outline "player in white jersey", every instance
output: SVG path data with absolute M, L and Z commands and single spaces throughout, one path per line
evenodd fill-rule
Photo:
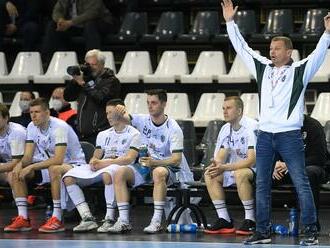
M 0 184 L 4 184 L 11 183 L 11 172 L 15 166 L 21 159 L 23 157 L 26 135 L 26 129 L 19 124 L 14 123 L 9 121 L 9 113 L 8 109 L 4 104 L 0 103 L 0 162 L 1 160 L 0 167 Z
M 142 143 L 148 147 L 148 156 L 140 158 L 140 165 L 151 168 L 154 187 L 153 193 L 154 207 L 154 214 L 150 224 L 143 231 L 147 233 L 156 233 L 162 230 L 161 222 L 165 204 L 167 185 L 173 184 L 179 178 L 180 182 L 192 181 L 193 177 L 183 153 L 183 132 L 175 120 L 168 117 L 164 112 L 166 106 L 167 98 L 166 90 L 148 90 L 147 100 L 149 115 L 135 114 L 129 115 L 124 108 L 117 108 L 118 112 L 122 114 L 127 120 L 131 120 L 132 125 L 140 131 L 142 136 Z M 125 175 L 121 175 L 122 179 L 119 185 L 123 186 L 125 180 L 132 184 L 132 180 L 128 178 L 133 176 L 127 169 Z M 125 189 L 126 194 L 118 200 L 118 205 L 120 203 L 128 205 L 128 193 Z M 116 193 L 121 193 L 117 191 L 116 183 Z
M 62 223 L 62 212 L 60 203 L 60 188 L 62 175 L 69 170 L 75 165 L 85 163 L 85 158 L 77 136 L 71 127 L 65 122 L 56 118 L 50 117 L 48 102 L 44 98 L 39 98 L 32 101 L 30 105 L 30 112 L 32 121 L 28 126 L 24 155 L 21 161 L 14 168 L 12 174 L 12 188 L 18 209 L 18 216 L 13 219 L 12 223 L 3 229 L 8 232 L 27 231 L 32 229 L 28 215 L 26 203 L 27 191 L 28 191 L 26 182 L 33 179 L 39 183 L 45 175 L 49 172 L 53 202 L 53 215 L 46 223 L 38 229 L 42 232 L 55 232 L 64 231 L 64 227 Z
M 206 233 L 215 234 L 235 233 L 233 222 L 228 213 L 225 201 L 224 187 L 227 187 L 236 184 L 238 193 L 245 210 L 245 218 L 241 227 L 236 230 L 236 234 L 251 234 L 255 227 L 253 187 L 254 178 L 255 152 L 255 148 L 256 140 L 255 133 L 257 129 L 257 121 L 243 116 L 243 103 L 241 99 L 235 96 L 225 98 L 223 105 L 224 118 L 227 123 L 220 130 L 217 140 L 216 148 L 214 154 L 214 159 L 205 172 L 205 180 L 208 191 L 213 204 L 217 212 L 218 218 L 213 225 L 205 230 Z
M 67 191 L 71 199 L 78 211 L 82 219 L 79 225 L 73 228 L 73 232 L 85 232 L 97 228 L 98 226 L 91 212 L 80 187 L 103 181 L 105 185 L 104 193 L 107 209 L 103 225 L 96 230 L 99 232 L 109 232 L 109 230 L 115 222 L 115 205 L 113 181 L 115 176 L 115 172 L 121 167 L 125 167 L 134 163 L 138 155 L 138 151 L 140 144 L 140 134 L 138 130 L 127 124 L 126 120 L 118 118 L 118 115 L 114 114 L 117 105 L 125 106 L 121 99 L 112 99 L 106 105 L 106 112 L 109 123 L 112 127 L 99 133 L 96 140 L 96 149 L 92 158 L 88 164 L 75 168 L 69 171 L 63 176 Z M 131 226 L 127 225 L 125 231 L 131 230 Z M 136 183 L 143 183 L 142 179 Z

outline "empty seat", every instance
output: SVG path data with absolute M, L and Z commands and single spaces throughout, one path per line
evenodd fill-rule
M 20 107 L 19 106 L 20 97 L 21 91 L 17 91 L 15 95 L 13 100 L 9 109 L 10 117 L 20 116 L 22 112 Z M 39 97 L 39 93 L 35 91 L 33 91 L 35 98 L 37 98 Z
M 329 71 L 330 65 L 330 49 L 328 49 L 326 55 L 325 59 L 323 63 L 315 75 L 311 80 L 310 82 L 328 82 L 330 77 L 330 69 Z
M 293 49 L 291 57 L 295 62 L 300 60 L 301 58 L 300 59 L 300 54 L 298 50 L 297 49 Z
M 110 68 L 115 74 L 116 72 L 116 70 L 114 57 L 113 52 L 109 51 L 102 51 L 102 53 L 105 57 L 106 58 L 105 62 L 105 66 L 106 68 Z
M 246 66 L 242 60 L 239 55 L 236 55 L 230 70 L 228 74 L 220 75 L 219 74 L 218 79 L 219 83 L 250 83 L 252 78 L 254 78 L 252 74 L 251 74 Z M 260 51 L 255 51 L 258 52 Z
M 322 92 L 324 93 L 320 93 L 318 97 L 312 112 L 310 116 L 316 119 L 324 126 L 326 122 L 326 121 L 330 120 L 330 93 L 328 93 Z
M 0 52 L 0 76 L 4 76 L 8 74 L 7 65 L 5 54 L 2 52 Z
M 62 83 L 62 84 L 67 80 L 71 79 L 71 76 L 67 74 L 67 67 L 70 66 L 74 65 L 78 65 L 78 63 L 77 56 L 75 52 L 55 52 L 48 67 L 47 72 L 43 75 L 38 76 L 34 76 L 34 83 L 37 84 L 57 84 Z
M 244 115 L 254 119 L 258 119 L 259 113 L 259 98 L 257 93 L 245 93 L 240 96 L 244 104 Z
M 144 76 L 148 74 L 152 74 L 152 67 L 149 52 L 147 51 L 129 51 L 131 52 L 127 52 L 125 56 L 117 76 L 121 83 L 137 83 L 142 80 L 143 80 Z
M 199 101 L 195 112 L 192 118 L 192 119 L 194 123 L 195 127 L 205 127 L 207 126 L 209 121 L 215 120 L 219 120 L 223 119 L 223 113 L 222 106 L 225 98 L 225 94 L 221 93 L 203 93 Z
M 219 33 L 220 29 L 220 25 L 218 12 L 216 11 L 200 11 L 202 12 L 198 12 L 195 18 L 193 25 L 189 34 L 183 34 L 179 35 L 175 42 L 177 42 L 182 43 L 180 42 L 187 43 L 204 42 L 208 42 L 212 36 Z
M 0 94 L 0 103 L 3 103 L 3 96 L 1 91 Z
M 145 93 L 128 93 L 125 98 L 124 103 L 125 101 L 126 110 L 127 108 L 128 113 L 133 114 L 148 114 L 147 98 L 147 94 Z
M 125 15 L 125 16 L 118 33 L 116 34 L 111 34 L 107 35 L 105 39 L 105 43 L 121 43 L 119 44 L 128 43 L 135 43 L 141 36 L 147 32 L 147 14 L 144 12 L 139 13 L 137 12 L 130 12 Z
M 188 75 L 181 75 L 181 83 L 211 83 L 214 81 L 218 81 L 220 75 L 226 74 L 226 67 L 223 52 L 217 51 L 204 51 L 200 53 L 197 61 L 192 73 Z
M 186 158 L 189 165 L 190 166 L 194 166 L 196 163 L 196 152 L 195 148 L 196 144 L 196 134 L 194 125 L 192 121 L 188 120 L 177 120 L 178 125 L 179 125 L 182 130 L 184 138 L 183 152 Z
M 176 81 L 180 80 L 181 76 L 189 73 L 187 58 L 186 53 L 183 51 L 165 51 L 162 55 L 156 70 L 154 74 L 144 76 L 144 82 L 147 83 L 173 83 Z
M 17 56 L 16 57 L 14 64 L 11 71 L 8 76 L 4 76 L 0 77 L 0 83 L 13 84 L 28 84 L 29 80 L 33 80 L 34 76 L 42 75 L 43 71 L 40 53 L 38 52 L 19 52 Z
M 174 119 L 186 119 L 191 117 L 191 113 L 188 96 L 186 93 L 167 93 L 167 102 L 165 110 L 165 114 Z
M 184 28 L 183 13 L 181 12 L 163 12 L 161 15 L 155 30 L 152 34 L 144 34 L 140 41 L 142 43 L 160 43 L 173 41 L 176 36 L 184 32 Z

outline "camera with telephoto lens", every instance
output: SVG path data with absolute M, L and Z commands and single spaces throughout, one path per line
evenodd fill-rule
M 91 66 L 87 63 L 86 64 L 78 65 L 71 66 L 67 67 L 67 73 L 72 76 L 77 76 L 81 75 L 82 72 L 84 76 L 89 77 L 92 75 L 92 70 Z

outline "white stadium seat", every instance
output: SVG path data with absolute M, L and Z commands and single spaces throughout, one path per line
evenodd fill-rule
M 128 93 L 125 98 L 124 102 L 128 113 L 133 114 L 148 114 L 147 98 L 147 94 L 145 93 Z
M 327 52 L 325 59 L 323 63 L 315 75 L 311 80 L 310 82 L 328 82 L 330 77 L 330 49 L 328 49 Z
M 128 51 L 125 56 L 117 76 L 121 83 L 138 83 L 138 82 L 143 80 L 144 76 L 145 75 L 152 74 L 152 67 L 150 57 L 150 55 L 148 51 Z
M 7 65 L 6 60 L 5 54 L 2 52 L 0 52 L 0 77 L 2 76 L 6 76 L 8 73 Z
M 115 74 L 116 72 L 116 70 L 114 57 L 113 52 L 109 51 L 102 51 L 102 53 L 105 57 L 106 58 L 105 63 L 105 67 L 108 68 L 109 68 L 114 71 Z
M 165 114 L 174 119 L 183 120 L 181 119 L 186 119 L 191 117 L 191 113 L 188 96 L 186 93 L 167 93 L 167 102 L 165 110 Z
M 223 52 L 217 51 L 202 51 L 199 56 L 195 66 L 191 74 L 187 75 L 181 75 L 181 83 L 211 83 L 214 81 L 218 81 L 220 75 L 226 74 L 226 68 L 224 56 Z
M 257 93 L 245 93 L 240 96 L 244 104 L 244 112 L 243 110 L 244 115 L 254 119 L 258 119 L 259 113 L 259 98 Z
M 327 121 L 330 120 L 330 93 L 327 93 L 323 92 L 325 93 L 320 93 L 318 97 L 312 112 L 310 116 L 316 119 L 324 126 Z
M 295 62 L 300 60 L 301 58 L 300 59 L 300 54 L 298 50 L 297 49 L 293 49 L 291 57 Z
M 0 103 L 3 103 L 3 96 L 1 91 L 0 94 Z
M 20 97 L 21 91 L 17 91 L 15 95 L 10 107 L 9 112 L 11 117 L 18 116 L 20 116 L 22 112 L 20 107 L 19 106 Z M 36 99 L 37 98 L 39 97 L 39 93 L 34 91 L 33 93 Z

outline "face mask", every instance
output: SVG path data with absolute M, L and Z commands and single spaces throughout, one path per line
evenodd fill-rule
M 29 110 L 30 105 L 30 101 L 26 100 L 20 100 L 19 103 L 19 107 L 21 108 L 22 112 L 25 112 Z
M 57 99 L 53 99 L 53 100 L 52 104 L 54 109 L 57 111 L 61 110 L 63 106 L 63 105 L 62 101 Z

